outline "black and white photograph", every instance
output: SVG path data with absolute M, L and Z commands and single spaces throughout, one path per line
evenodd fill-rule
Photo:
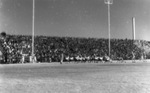
M 150 0 L 0 0 L 0 93 L 150 93 Z

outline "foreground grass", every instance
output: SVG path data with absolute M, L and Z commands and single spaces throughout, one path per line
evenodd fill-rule
M 103 64 L 96 64 L 98 63 L 92 64 L 61 64 L 63 65 L 57 64 L 49 64 L 45 63 L 47 64 L 28 64 L 22 65 L 18 64 L 12 65 L 1 65 L 0 68 L 0 93 L 150 93 L 150 63 L 131 63 Z

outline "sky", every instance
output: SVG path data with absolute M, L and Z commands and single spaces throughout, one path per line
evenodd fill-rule
M 104 0 L 35 0 L 35 35 L 58 36 L 80 37 L 103 38 L 108 38 L 108 8 L 106 4 L 105 5 Z M 136 34 L 136 39 L 139 39 L 146 40 L 150 41 L 150 0 L 113 0 L 113 4 L 111 5 L 110 6 L 110 22 L 111 26 L 110 30 L 111 38 L 123 39 L 128 38 L 128 39 L 132 39 L 132 17 L 135 17 L 136 29 L 135 28 Z M 31 35 L 32 33 L 32 0 L 0 0 L 0 32 L 4 31 L 9 34 L 22 35 Z

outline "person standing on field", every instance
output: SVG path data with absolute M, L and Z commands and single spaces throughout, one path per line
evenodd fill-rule
M 132 62 L 135 63 L 135 54 L 132 50 Z
M 64 59 L 64 54 L 62 52 L 61 57 L 60 64 L 62 64 Z

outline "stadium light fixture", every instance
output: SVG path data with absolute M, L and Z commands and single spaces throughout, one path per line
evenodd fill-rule
M 108 5 L 108 39 L 109 37 L 108 44 L 108 51 L 109 51 L 108 55 L 110 58 L 110 48 L 111 50 L 110 41 L 110 5 L 113 4 L 113 0 L 104 0 L 104 3 Z
M 34 52 L 34 25 L 35 13 L 35 0 L 33 0 L 33 4 L 32 15 L 32 54 L 31 55 L 32 59 L 32 63 L 36 62 L 34 60 L 34 55 L 35 57 Z

